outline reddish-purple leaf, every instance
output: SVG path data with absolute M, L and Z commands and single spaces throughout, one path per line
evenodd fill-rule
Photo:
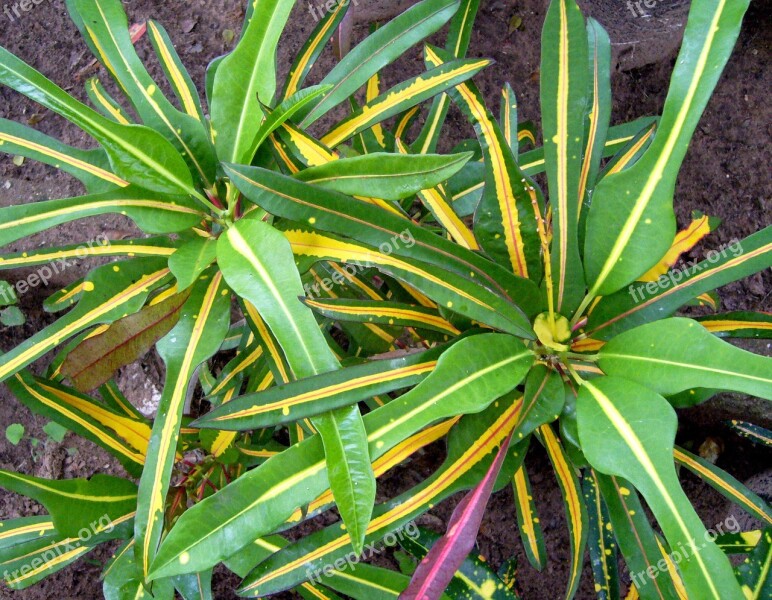
M 73 387 L 82 392 L 87 392 L 96 388 L 108 381 L 118 369 L 132 363 L 146 353 L 156 342 L 170 331 L 179 319 L 181 310 L 189 294 L 185 292 L 172 296 L 152 306 L 148 306 L 136 313 L 123 318 L 113 323 L 102 333 L 86 339 L 70 352 L 61 367 L 61 373 L 72 381 Z
M 496 457 L 484 478 L 473 490 L 466 495 L 453 512 L 445 535 L 433 545 L 430 551 L 418 566 L 407 589 L 400 594 L 399 600 L 437 600 L 442 596 L 453 577 L 473 548 L 486 506 L 507 451 L 512 436 L 511 432 L 497 453 Z

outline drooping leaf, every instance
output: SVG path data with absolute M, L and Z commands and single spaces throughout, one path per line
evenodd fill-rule
M 219 267 L 233 289 L 257 308 L 278 341 L 296 378 L 301 378 L 338 369 L 339 364 L 320 331 L 311 311 L 296 299 L 302 294 L 302 285 L 293 261 L 289 244 L 280 232 L 263 222 L 241 220 L 219 239 L 217 251 Z M 359 547 L 375 499 L 375 482 L 359 409 L 357 405 L 321 415 L 315 419 L 314 425 L 322 437 L 327 456 L 332 489 L 355 544 Z

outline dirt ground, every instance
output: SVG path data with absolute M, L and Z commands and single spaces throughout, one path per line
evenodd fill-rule
M 770 1 L 753 0 L 738 45 L 700 124 L 679 178 L 676 198 L 679 222 L 684 225 L 694 209 L 722 218 L 723 226 L 692 254 L 691 260 L 769 225 L 772 182 L 769 178 L 771 110 L 768 95 L 770 87 Z M 559 490 L 545 455 L 535 447 L 527 459 L 551 561 L 541 574 L 528 566 L 517 532 L 511 489 L 494 495 L 478 539 L 481 552 L 495 568 L 514 554 L 520 564 L 518 586 L 523 598 L 552 600 L 563 595 L 569 561 L 568 541 Z M 475 78 L 495 112 L 502 83 L 509 80 L 518 95 L 520 118 L 538 121 L 539 38 L 547 0 L 483 0 L 469 55 L 492 57 L 497 63 Z M 89 69 L 90 55 L 67 17 L 61 0 L 44 0 L 13 22 L 0 12 L 0 44 L 38 69 L 83 100 L 83 79 L 101 71 Z M 208 61 L 230 49 L 225 31 L 239 32 L 243 15 L 242 0 L 125 0 L 132 22 L 155 18 L 166 26 L 183 60 L 201 90 Z M 23 423 L 28 433 L 18 446 L 13 446 L 0 434 L 0 467 L 47 477 L 84 477 L 100 471 L 121 472 L 104 452 L 70 434 L 60 444 L 49 440 L 33 448 L 31 438 L 45 440 L 45 419 L 33 416 L 4 389 L 0 388 L 0 430 L 11 423 Z M 770 423 L 763 406 L 746 399 L 721 397 L 686 413 L 679 441 L 697 447 L 708 437 L 722 439 L 726 449 L 717 462 L 743 481 L 751 479 L 758 492 L 770 494 L 769 456 L 728 433 L 720 423 L 726 417 L 754 414 Z M 615 124 L 661 111 L 675 57 L 671 51 L 665 59 L 630 70 L 616 70 L 613 80 Z M 0 206 L 81 194 L 80 184 L 46 166 L 27 161 L 19 168 L 4 154 L 0 158 Z M 0 598 L 89 600 L 101 597 L 100 569 L 110 550 L 100 550 L 25 592 L 13 593 L 0 586 Z M 36 114 L 37 129 L 76 146 L 89 147 L 80 131 L 7 89 L 0 89 L 0 117 L 26 122 Z M 132 235 L 132 224 L 119 216 L 67 225 L 24 242 L 24 248 L 88 241 L 103 233 L 114 239 Z M 19 330 L 0 330 L 0 349 L 7 350 L 52 320 L 39 308 L 46 295 L 83 274 L 83 267 L 73 267 L 49 285 L 21 297 L 29 323 Z M 721 294 L 724 309 L 770 310 L 770 271 L 726 287 Z M 443 450 L 437 445 L 387 476 L 378 488 L 380 498 L 393 496 L 427 476 L 442 458 Z M 139 406 L 158 394 L 160 375 L 154 359 L 122 371 L 119 385 Z M 279 50 L 279 69 L 283 74 L 315 23 L 303 1 L 296 7 Z M 686 475 L 683 482 L 708 527 L 723 521 L 730 507 L 715 492 Z M 42 509 L 34 503 L 0 489 L 0 520 L 35 514 Z M 392 85 L 424 68 L 417 48 L 385 73 L 385 85 Z M 596 16 L 611 19 L 627 37 L 639 30 L 644 38 L 646 22 L 627 13 L 622 1 L 616 13 L 608 9 Z M 458 497 L 445 502 L 419 521 L 441 532 Z M 448 127 L 456 134 L 444 146 L 474 134 L 458 111 L 451 110 Z M 237 579 L 216 573 L 216 599 L 229 599 Z M 592 578 L 587 567 L 578 598 L 594 598 Z M 334 62 L 328 52 L 313 73 L 316 78 Z M 520 16 L 523 26 L 509 33 L 511 17 Z M 769 344 L 756 343 L 752 350 L 769 354 Z M 141 56 L 150 56 L 148 41 L 139 44 Z M 27 276 L 22 269 L 9 275 L 11 281 Z M 646 51 L 646 39 L 641 39 L 639 52 Z M 3 252 L 24 249 L 16 244 Z M 377 561 L 389 565 L 388 556 Z M 361 40 L 365 29 L 355 31 Z M 624 40 L 611 38 L 620 47 Z M 432 40 L 442 44 L 442 35 Z

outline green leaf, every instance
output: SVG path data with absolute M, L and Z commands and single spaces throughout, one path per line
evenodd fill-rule
M 12 445 L 16 446 L 21 440 L 25 432 L 24 426 L 18 423 L 13 423 L 6 428 L 5 433 L 6 438 Z
M 142 574 L 146 577 L 164 531 L 165 504 L 173 466 L 187 391 L 195 370 L 199 365 L 217 352 L 227 333 L 230 323 L 230 294 L 220 273 L 210 271 L 199 278 L 181 312 L 179 320 L 171 332 L 157 344 L 157 349 L 166 366 L 166 378 L 147 450 L 147 458 L 140 482 L 135 523 L 136 555 Z
M 264 0 L 255 4 L 254 13 L 247 21 L 241 38 L 236 48 L 222 60 L 216 70 L 211 103 L 212 126 L 215 132 L 217 154 L 222 162 L 250 163 L 252 158 L 250 154 L 264 114 L 260 103 L 272 105 L 276 91 L 276 50 L 279 39 L 294 3 L 281 0 Z
M 676 223 L 673 208 L 673 193 L 679 169 L 698 121 L 729 57 L 740 30 L 741 22 L 750 1 L 698 0 L 692 3 L 681 49 L 676 63 L 658 132 L 652 144 L 643 156 L 633 167 L 604 179 L 596 188 L 588 218 L 585 251 L 585 266 L 590 293 L 588 298 L 613 293 L 642 275 L 666 253 L 674 239 Z M 620 198 L 625 200 L 620 210 Z
M 618 558 L 613 529 L 606 505 L 599 488 L 591 472 L 582 479 L 582 488 L 588 516 L 588 545 L 591 562 L 598 600 L 615 600 L 620 597 L 618 568 L 617 564 Z
M 106 600 L 174 600 L 174 587 L 169 579 L 152 583 L 152 592 L 145 585 L 142 574 L 133 552 L 135 544 L 133 538 L 117 550 L 103 572 L 101 577 L 103 581 L 103 593 Z
M 286 422 L 292 422 L 329 410 L 353 404 L 371 397 L 410 387 L 423 381 L 436 367 L 438 359 L 447 348 L 442 347 L 398 359 L 373 361 L 302 379 L 288 384 L 276 386 L 262 392 L 240 396 L 201 417 L 193 423 L 193 427 L 243 430 L 256 429 Z
M 1 310 L 0 311 L 0 324 L 7 327 L 14 327 L 23 325 L 26 322 L 26 318 L 21 309 L 16 306 L 10 306 Z
M 405 53 L 408 49 L 436 31 L 446 23 L 458 9 L 460 0 L 424 0 L 410 8 L 385 25 L 379 28 L 351 51 L 328 73 L 321 83 L 334 85 L 329 94 L 302 117 L 301 127 L 306 128 L 339 104 L 345 101 L 367 82 L 372 76 Z
M 54 441 L 58 443 L 61 443 L 68 432 L 68 428 L 64 427 L 53 421 L 51 421 L 43 427 L 43 431 Z
M 179 197 L 166 197 L 136 188 L 130 188 L 123 190 L 67 199 L 36 202 L 0 208 L 0 247 L 18 240 L 61 224 L 88 217 L 106 214 L 124 214 L 136 222 L 139 227 L 147 233 L 166 233 L 177 232 L 195 225 L 203 219 L 204 214 L 192 206 L 189 200 Z
M 49 480 L 8 471 L 0 470 L 0 486 L 33 499 L 43 504 L 53 520 L 57 532 L 68 537 L 78 537 L 80 529 L 85 528 L 94 534 L 98 531 L 111 529 L 127 519 L 127 515 L 131 515 L 137 501 L 137 489 L 134 483 L 122 478 L 99 474 L 87 479 Z
M 289 244 L 279 231 L 262 221 L 240 220 L 221 237 L 217 248 L 218 262 L 226 279 L 236 292 L 256 307 L 278 341 L 296 378 L 301 378 L 338 369 L 340 365 L 330 349 L 311 311 L 296 299 L 304 292 L 296 269 Z M 333 492 L 356 547 L 360 547 L 364 529 L 369 521 L 375 497 L 375 482 L 366 441 L 365 432 L 357 405 L 322 415 L 313 422 L 323 439 Z
M 25 95 L 32 100 L 69 120 L 97 140 L 107 153 L 115 174 L 130 182 L 154 191 L 175 194 L 195 193 L 190 173 L 187 166 L 175 148 L 157 132 L 144 126 L 115 123 L 71 97 L 59 87 L 4 49 L 0 47 L 0 82 Z
M 216 260 L 217 248 L 216 238 L 209 238 L 195 237 L 180 246 L 169 259 L 169 266 L 170 270 L 177 280 L 177 287 L 179 291 L 187 290 L 198 278 L 205 269 Z
M 677 424 L 676 413 L 663 397 L 640 385 L 621 378 L 608 376 L 583 383 L 578 395 L 577 414 L 580 441 L 585 455 L 594 468 L 601 472 L 626 478 L 643 494 L 671 546 L 688 549 L 688 555 L 678 565 L 690 596 L 716 599 L 742 597 L 727 558 L 713 542 L 680 485 L 673 464 L 672 453 Z
M 586 291 L 578 243 L 579 208 L 583 199 L 579 197 L 583 160 L 588 81 L 588 41 L 584 18 L 575 0 L 554 0 L 549 4 L 542 36 L 541 61 L 541 101 L 545 158 L 553 220 L 554 233 L 551 251 L 554 307 L 559 314 L 570 315 L 580 303 Z
M 0 307 L 2 307 L 18 303 L 18 298 L 15 291 L 15 287 L 3 280 L 0 280 Z
M 166 539 L 153 566 L 153 576 L 159 577 L 205 569 L 212 566 L 263 535 L 268 535 L 289 518 L 297 508 L 312 501 L 329 487 L 319 436 L 314 436 L 277 455 L 247 473 L 213 496 L 204 500 L 184 514 Z M 372 461 L 377 459 L 403 440 L 432 423 L 460 414 L 479 412 L 496 399 L 514 388 L 525 375 L 533 362 L 533 356 L 519 340 L 507 335 L 483 334 L 459 342 L 444 354 L 433 374 L 407 394 L 364 416 Z
M 772 400 L 772 358 L 756 355 L 736 347 L 714 336 L 696 321 L 682 318 L 672 318 L 641 326 L 618 336 L 605 345 L 599 352 L 599 365 L 605 373 L 638 382 L 663 395 L 671 395 L 696 387 L 733 390 Z
M 22 156 L 48 164 L 75 177 L 82 182 L 91 193 L 100 192 L 127 186 L 128 182 L 114 174 L 111 170 L 107 156 L 101 149 L 87 151 L 68 146 L 31 128 L 15 122 L 0 118 L 0 151 Z
M 413 196 L 422 190 L 432 188 L 448 179 L 459 171 L 471 159 L 471 153 L 448 155 L 400 155 L 381 153 L 374 153 L 357 157 L 346 158 L 303 170 L 295 176 L 298 180 L 353 196 L 363 196 L 380 198 L 388 200 L 399 200 Z

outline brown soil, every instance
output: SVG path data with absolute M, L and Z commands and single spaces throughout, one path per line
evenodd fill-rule
M 770 48 L 769 1 L 754 0 L 734 54 L 692 142 L 677 188 L 677 214 L 682 225 L 694 209 L 723 218 L 723 226 L 691 258 L 769 225 L 772 184 L 768 176 L 771 111 L 768 101 Z M 493 0 L 483 2 L 469 55 L 495 58 L 496 64 L 475 79 L 495 111 L 501 85 L 508 80 L 518 94 L 521 119 L 538 120 L 539 37 L 547 0 Z M 558 489 L 544 453 L 534 447 L 528 459 L 551 561 L 541 575 L 528 566 L 517 535 L 511 490 L 502 491 L 493 498 L 479 537 L 480 550 L 494 567 L 515 554 L 519 560 L 519 589 L 525 599 L 553 599 L 563 595 L 569 560 L 564 514 Z M 82 84 L 76 77 L 92 60 L 65 11 L 62 0 L 46 0 L 13 22 L 0 12 L 0 44 L 33 65 L 69 91 L 83 99 Z M 165 25 L 200 89 L 208 61 L 230 49 L 222 34 L 227 29 L 239 32 L 243 13 L 241 0 L 199 0 L 169 1 L 135 0 L 125 3 L 133 22 L 153 17 Z M 15 448 L 0 434 L 0 467 L 47 477 L 87 477 L 99 471 L 121 472 L 107 454 L 69 434 L 61 445 L 49 440 L 34 450 L 29 438 L 45 439 L 43 419 L 32 415 L 0 387 L 0 430 L 17 421 L 28 429 L 24 440 Z M 752 402 L 722 398 L 689 412 L 681 436 L 697 448 L 708 435 L 725 439 L 727 449 L 718 462 L 741 479 L 753 478 L 769 494 L 769 477 L 762 474 L 770 458 L 724 431 L 719 420 L 752 411 L 768 420 L 769 413 Z M 614 73 L 614 124 L 661 111 L 675 56 L 671 53 L 666 59 L 639 69 Z M 8 156 L 0 156 L 0 206 L 80 194 L 80 185 L 52 169 L 29 161 L 17 168 Z M 110 550 L 102 550 L 26 591 L 13 594 L 0 586 L 0 598 L 92 600 L 101 597 L 100 569 Z M 65 226 L 23 242 L 25 248 L 81 242 L 104 232 L 114 239 L 132 234 L 132 224 L 120 217 L 109 217 Z M 71 269 L 47 288 L 39 288 L 21 299 L 29 320 L 23 328 L 0 331 L 0 349 L 8 349 L 53 320 L 39 308 L 43 297 L 85 272 L 85 265 Z M 720 293 L 725 309 L 769 310 L 770 272 L 728 286 Z M 382 480 L 381 497 L 394 496 L 430 473 L 442 458 L 442 447 L 434 447 Z M 156 391 L 161 377 L 153 359 L 121 373 L 120 386 L 140 406 Z M 280 48 L 279 67 L 283 73 L 315 24 L 304 3 L 298 4 Z M 685 475 L 684 484 L 708 527 L 723 521 L 729 505 L 712 490 Z M 88 142 L 81 132 L 46 111 L 37 128 L 68 143 L 87 148 Z M 35 105 L 6 89 L 0 89 L 0 116 L 24 122 L 37 112 Z M 39 513 L 42 509 L 33 502 L 0 490 L 0 520 Z M 417 49 L 385 73 L 385 84 L 392 84 L 424 68 Z M 458 498 L 439 506 L 420 522 L 441 532 Z M 600 11 L 628 36 L 638 25 L 619 1 L 618 12 Z M 217 573 L 215 598 L 230 599 L 237 579 Z M 473 133 L 457 111 L 450 112 L 449 128 L 468 138 Z M 594 598 L 591 574 L 586 568 L 578 598 Z M 521 29 L 508 34 L 509 19 L 516 14 L 524 20 Z M 317 73 L 323 73 L 333 60 L 327 53 Z M 753 350 L 769 354 L 769 344 L 756 343 Z M 29 274 L 22 270 L 8 274 L 12 282 Z M 140 43 L 142 57 L 150 56 L 148 42 Z

